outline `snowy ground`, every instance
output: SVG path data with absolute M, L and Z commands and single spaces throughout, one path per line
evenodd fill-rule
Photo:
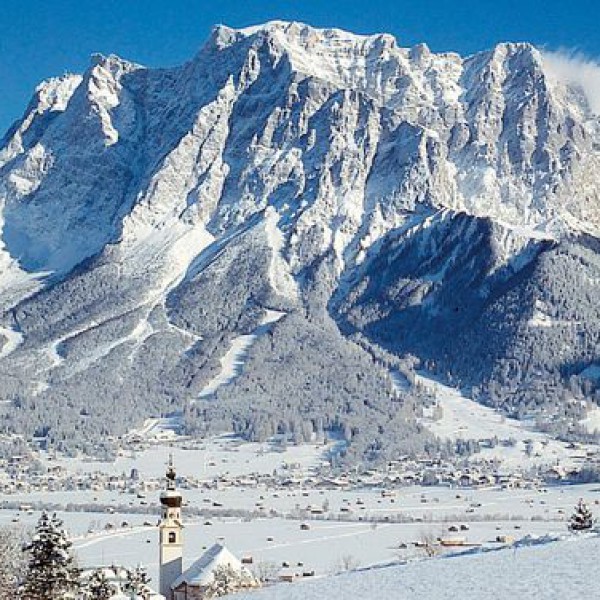
M 22 342 L 23 337 L 21 333 L 5 327 L 0 326 L 0 343 L 4 344 L 0 348 L 0 359 L 6 357 L 16 349 Z
M 258 519 L 250 521 L 213 518 L 185 521 L 184 538 L 184 562 L 187 566 L 215 541 L 223 541 L 238 557 L 252 555 L 255 564 L 271 563 L 280 567 L 284 561 L 297 568 L 299 562 L 306 570 L 314 570 L 317 575 L 330 575 L 343 569 L 344 560 L 354 567 L 366 567 L 404 559 L 422 558 L 423 553 L 411 545 L 426 536 L 443 537 L 458 535 L 448 532 L 449 527 L 462 521 L 395 524 L 378 524 L 331 521 L 307 521 L 310 530 L 302 530 L 299 525 L 305 521 L 282 519 Z M 81 566 L 88 566 L 113 563 L 129 566 L 144 564 L 155 582 L 157 577 L 158 533 L 155 526 L 143 524 L 156 522 L 156 516 L 144 515 L 93 513 L 70 513 L 58 512 L 74 539 L 74 548 Z M 528 523 L 515 521 L 469 522 L 469 531 L 461 533 L 469 544 L 497 548 L 503 545 L 495 542 L 496 535 L 509 535 L 518 540 L 527 535 L 541 536 L 566 534 L 566 527 L 563 521 L 533 521 Z M 21 515 L 20 523 L 31 527 L 38 518 L 37 514 Z M 0 511 L 0 524 L 9 524 L 14 517 L 14 511 Z M 108 522 L 115 528 L 108 531 L 103 530 Z M 401 544 L 409 544 L 408 550 L 400 548 Z
M 87 460 L 83 458 L 50 457 L 43 456 L 44 460 L 50 464 L 62 466 L 72 473 L 91 473 L 99 471 L 110 474 L 130 473 L 135 467 L 143 478 L 163 477 L 171 453 L 179 474 L 204 479 L 211 479 L 220 475 L 241 475 L 251 473 L 271 474 L 276 469 L 295 466 L 300 474 L 307 473 L 312 468 L 320 464 L 326 453 L 332 449 L 335 441 L 325 446 L 321 444 L 308 444 L 297 446 L 288 446 L 284 451 L 271 443 L 242 443 L 239 438 L 232 435 L 223 435 L 198 443 L 182 441 L 176 445 L 161 443 L 151 445 L 141 452 L 123 451 L 114 463 Z M 149 432 L 158 430 L 168 435 L 169 428 L 176 427 L 177 418 L 168 420 L 147 420 L 145 427 Z
M 497 547 L 496 536 L 506 535 L 518 540 L 526 536 L 560 535 L 567 531 L 566 521 L 578 499 L 584 497 L 597 515 L 600 504 L 600 484 L 580 486 L 559 486 L 540 491 L 487 489 L 470 490 L 435 487 L 399 489 L 392 498 L 382 496 L 379 490 L 361 491 L 299 490 L 289 491 L 241 488 L 217 490 L 182 490 L 187 507 L 207 508 L 214 512 L 213 503 L 222 504 L 223 517 L 209 515 L 193 519 L 184 515 L 184 563 L 189 564 L 214 542 L 221 539 L 239 556 L 251 554 L 256 563 L 299 564 L 321 576 L 337 572 L 347 557 L 353 565 L 368 566 L 421 555 L 410 545 L 426 535 L 437 537 L 463 535 L 467 543 L 492 548 Z M 75 538 L 75 548 L 82 565 L 90 566 L 112 562 L 133 566 L 141 562 L 146 565 L 154 579 L 157 573 L 157 512 L 153 514 L 60 512 L 67 528 Z M 55 502 L 65 507 L 69 504 L 97 501 L 111 506 L 145 505 L 158 508 L 158 492 L 149 492 L 143 500 L 132 494 L 109 492 L 48 492 L 36 494 L 20 494 L 18 500 L 23 503 L 39 500 Z M 226 518 L 226 511 L 232 509 L 258 510 L 262 505 L 266 516 L 273 509 L 288 517 L 243 519 Z M 32 526 L 39 515 L 5 510 L 0 512 L 0 524 L 9 523 L 18 518 L 20 524 Z M 328 520 L 298 519 L 298 510 L 310 506 L 327 507 Z M 367 518 L 400 515 L 414 519 L 411 523 L 369 523 Z M 342 506 L 349 509 L 355 518 L 363 518 L 363 522 L 344 522 L 338 520 Z M 449 531 L 450 526 L 466 525 L 468 529 L 457 534 Z M 409 549 L 400 550 L 401 543 L 409 544 Z M 302 523 L 309 524 L 309 530 L 300 529 Z
M 214 510 L 213 503 L 217 502 L 223 512 L 234 510 L 259 511 L 267 515 L 274 511 L 280 514 L 293 517 L 312 507 L 327 507 L 325 511 L 331 519 L 342 513 L 342 517 L 366 520 L 397 516 L 431 522 L 459 519 L 470 521 L 485 519 L 497 520 L 550 521 L 563 522 L 579 498 L 583 497 L 600 506 L 600 484 L 554 486 L 537 490 L 487 488 L 475 489 L 413 486 L 396 490 L 394 497 L 383 497 L 378 489 L 356 491 L 300 489 L 284 491 L 268 489 L 264 487 L 227 487 L 223 489 L 196 489 L 182 490 L 187 506 Z M 19 502 L 45 501 L 63 505 L 96 503 L 114 507 L 139 508 L 157 503 L 158 492 L 148 492 L 143 499 L 132 493 L 87 490 L 82 491 L 18 493 Z M 6 499 L 17 499 L 8 495 Z
M 504 467 L 510 468 L 525 469 L 532 466 L 551 466 L 559 463 L 564 467 L 570 467 L 578 463 L 585 452 L 585 446 L 580 449 L 570 448 L 568 444 L 553 439 L 546 435 L 535 430 L 526 422 L 504 417 L 491 408 L 482 405 L 465 396 L 457 389 L 444 385 L 429 375 L 419 374 L 417 380 L 433 393 L 443 412 L 442 419 L 433 420 L 433 409 L 423 422 L 433 433 L 443 439 L 471 439 L 478 440 L 496 437 L 500 440 L 512 439 L 517 443 L 509 447 L 500 443 L 496 448 L 485 448 L 473 458 L 496 459 L 501 461 Z M 531 446 L 531 452 L 526 452 L 526 446 Z M 596 419 L 595 415 L 591 415 L 590 419 Z
M 422 487 L 414 486 L 395 490 L 390 496 L 375 488 L 362 490 L 272 489 L 250 483 L 234 486 L 221 485 L 216 489 L 184 489 L 184 565 L 188 565 L 213 543 L 222 540 L 238 556 L 252 555 L 255 564 L 289 565 L 298 571 L 314 571 L 319 581 L 277 587 L 257 593 L 256 598 L 324 598 L 340 585 L 338 596 L 370 599 L 369 590 L 378 589 L 378 578 L 382 578 L 381 598 L 402 598 L 399 589 L 409 597 L 449 597 L 440 591 L 439 582 L 449 578 L 462 598 L 503 598 L 514 593 L 530 594 L 536 587 L 534 577 L 521 562 L 508 563 L 515 550 L 487 553 L 476 556 L 422 561 L 422 552 L 413 545 L 425 536 L 433 538 L 463 536 L 473 549 L 498 549 L 497 536 L 509 536 L 517 541 L 527 536 L 565 535 L 567 519 L 580 496 L 586 499 L 597 516 L 600 505 L 600 485 L 562 486 L 533 489 Z M 179 475 L 209 481 L 220 475 L 241 476 L 253 473 L 271 474 L 274 470 L 303 478 L 321 464 L 337 443 L 281 447 L 274 443 L 245 443 L 230 434 L 199 442 L 177 436 L 179 418 L 149 419 L 134 433 L 148 443 L 142 451 L 124 450 L 114 464 L 44 456 L 47 463 L 63 465 L 70 473 L 128 473 L 135 467 L 143 480 L 162 478 L 169 455 L 173 454 Z M 146 565 L 153 580 L 157 582 L 157 489 L 142 494 L 111 491 L 84 490 L 25 493 L 5 497 L 13 502 L 54 502 L 74 539 L 74 547 L 82 567 L 114 563 L 126 566 Z M 514 438 L 515 446 L 484 449 L 479 458 L 499 457 L 507 467 L 576 462 L 576 451 L 528 428 L 526 424 L 508 419 L 422 374 L 419 381 L 432 390 L 443 410 L 443 417 L 436 421 L 426 415 L 425 422 L 438 436 L 456 439 Z M 244 357 L 233 351 L 223 363 L 216 385 L 228 385 Z M 15 522 L 32 527 L 39 514 L 0 509 L 0 525 Z M 492 570 L 511 569 L 519 579 L 523 567 L 524 588 L 504 588 Z M 407 559 L 409 564 L 332 577 L 346 567 L 379 567 Z M 73 505 L 87 503 L 112 507 L 104 513 L 73 512 Z M 534 550 L 520 548 L 515 555 L 530 557 L 531 565 L 538 565 L 538 552 L 547 552 L 546 546 Z M 261 515 L 241 519 L 228 516 L 235 510 Z M 274 312 L 262 325 L 266 326 L 282 315 Z M 399 387 L 406 383 L 398 373 L 393 382 Z M 202 510 L 201 517 L 191 518 L 191 508 Z M 466 526 L 458 534 L 449 531 L 450 526 Z M 310 514 L 315 507 L 325 512 L 321 517 Z M 469 568 L 477 568 L 481 560 L 481 573 L 470 573 Z M 574 547 L 565 541 L 551 547 Z M 534 595 L 538 598 L 580 596 Z M 136 510 L 149 510 L 151 514 L 137 514 Z M 437 581 L 428 589 L 426 580 Z M 471 597 L 462 589 L 474 591 Z M 350 591 L 355 585 L 359 595 Z
M 600 553 L 600 537 L 582 537 L 541 545 L 414 562 L 401 566 L 393 566 L 343 574 L 338 576 L 290 584 L 281 584 L 252 593 L 234 596 L 239 600 L 322 600 L 328 598 L 355 598 L 363 600 L 404 599 L 413 600 L 423 598 L 434 600 L 449 598 L 468 600 L 522 598 L 577 600 L 598 597 L 598 579 L 590 574 L 597 572 L 597 560 Z
M 256 562 L 301 564 L 320 575 L 335 573 L 346 558 L 362 566 L 389 563 L 406 553 L 398 549 L 401 543 L 409 544 L 426 535 L 443 538 L 451 525 L 467 525 L 469 530 L 460 533 L 468 543 L 496 547 L 496 535 L 508 535 L 518 539 L 528 535 L 563 534 L 566 530 L 566 520 L 580 496 L 589 502 L 596 515 L 600 506 L 600 485 L 554 486 L 538 490 L 486 488 L 476 489 L 412 486 L 395 490 L 391 497 L 374 488 L 362 490 L 276 489 L 252 485 L 182 490 L 186 508 L 207 509 L 201 518 L 185 517 L 185 559 L 187 564 L 199 556 L 205 548 L 221 537 L 237 555 L 252 554 Z M 180 475 L 208 480 L 223 474 L 272 473 L 274 469 L 304 476 L 320 463 L 334 445 L 309 444 L 281 449 L 274 445 L 242 443 L 236 437 L 224 435 L 199 443 L 181 440 L 176 444 L 157 443 L 138 453 L 124 452 L 115 463 L 86 462 L 78 459 L 45 458 L 53 464 L 60 463 L 71 472 L 129 473 L 135 467 L 142 479 L 161 478 L 171 452 Z M 144 563 L 156 581 L 158 491 L 148 491 L 142 498 L 135 493 L 86 490 L 24 493 L 5 498 L 24 503 L 40 501 L 55 503 L 63 509 L 68 505 L 92 503 L 109 507 L 117 513 L 60 512 L 67 527 L 76 537 L 75 546 L 81 563 L 86 566 L 117 562 L 129 566 Z M 504 430 L 520 440 L 536 435 L 520 425 L 502 420 L 493 412 L 442 387 L 437 396 L 444 405 L 444 419 L 434 424 L 451 436 L 453 419 L 460 418 L 474 437 L 486 436 L 493 429 L 500 436 Z M 147 436 L 157 431 L 167 434 L 177 425 L 176 420 L 150 420 L 140 432 Z M 0 510 L 0 524 L 18 518 L 20 523 L 31 526 L 39 515 Z M 245 510 L 265 517 L 242 520 L 226 517 L 233 510 Z M 315 506 L 325 512 L 321 520 L 307 519 Z M 400 523 L 380 522 L 387 518 L 413 522 Z M 151 510 L 153 514 L 134 514 L 138 509 Z M 309 522 L 310 530 L 300 530 L 300 523 Z
M 590 433 L 600 432 L 600 407 L 595 407 L 590 409 L 588 413 L 586 418 L 579 422 L 586 428 L 586 430 Z
M 154 418 L 146 419 L 141 427 L 130 431 L 127 438 L 140 438 L 154 442 L 173 440 L 177 439 L 177 435 L 182 426 L 182 419 L 180 415 L 170 416 L 172 417 Z
M 184 545 L 185 566 L 189 565 L 208 547 L 216 541 L 222 541 L 239 557 L 252 556 L 256 564 L 271 563 L 280 567 L 284 561 L 296 567 L 301 563 L 302 567 L 319 575 L 330 575 L 343 569 L 344 559 L 354 566 L 367 566 L 390 562 L 405 556 L 423 556 L 418 549 L 399 549 L 401 543 L 414 543 L 426 535 L 442 536 L 447 530 L 447 526 L 438 524 L 383 524 L 375 526 L 363 523 L 320 522 L 310 521 L 310 531 L 301 530 L 299 521 L 276 519 L 266 519 L 247 522 L 236 520 L 211 520 L 212 525 L 204 525 L 205 521 L 187 523 L 184 532 Z M 148 567 L 149 573 L 156 582 L 158 551 L 156 529 L 139 527 L 123 531 L 93 536 L 75 541 L 75 549 L 82 564 L 87 565 L 101 564 L 103 559 L 125 564 L 142 563 Z M 491 548 L 501 545 L 493 542 L 498 534 L 514 535 L 519 533 L 511 522 L 479 523 L 471 525 L 468 538 L 471 543 L 487 543 Z M 529 528 L 530 533 L 539 536 L 565 533 L 564 524 L 532 523 Z
M 452 549 L 444 556 L 428 560 L 416 549 L 401 550 L 400 544 L 415 542 L 425 535 L 448 536 L 448 525 L 456 523 L 379 524 L 309 521 L 309 531 L 300 530 L 300 521 L 279 519 L 262 519 L 251 521 L 211 519 L 209 524 L 202 519 L 184 523 L 184 567 L 188 565 L 215 541 L 223 541 L 238 557 L 252 555 L 255 565 L 271 564 L 279 566 L 285 561 L 298 573 L 315 570 L 317 581 L 277 585 L 248 596 L 257 599 L 307 600 L 328 598 L 334 591 L 341 598 L 381 599 L 386 598 L 447 598 L 459 593 L 461 600 L 488 598 L 594 598 L 597 591 L 586 588 L 587 582 L 597 587 L 595 578 L 581 575 L 595 573 L 600 544 L 599 539 L 579 538 L 532 547 L 506 548 L 494 541 L 497 535 L 512 535 L 517 540 L 529 534 L 543 540 L 548 534 L 553 537 L 566 535 L 565 523 L 560 521 L 523 523 L 512 521 L 471 523 L 465 535 L 469 544 L 484 544 L 464 550 L 473 554 L 449 557 L 463 550 Z M 82 567 L 113 563 L 133 566 L 141 563 L 146 566 L 153 581 L 157 582 L 158 555 L 156 527 L 143 525 L 149 516 L 85 513 L 59 513 L 74 536 L 74 548 Z M 566 490 L 571 497 L 582 494 L 600 496 L 600 489 L 588 489 Z M 13 513 L 0 510 L 0 524 L 10 523 Z M 21 516 L 21 524 L 32 526 L 38 515 Z M 364 571 L 334 576 L 347 568 L 345 564 Z M 117 528 L 111 531 L 101 531 L 107 522 Z M 407 560 L 408 565 L 386 566 Z M 100 530 L 90 534 L 86 533 L 89 528 Z

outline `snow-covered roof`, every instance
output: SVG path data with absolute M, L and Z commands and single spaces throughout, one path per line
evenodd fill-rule
M 218 567 L 227 566 L 231 567 L 234 571 L 246 574 L 251 577 L 250 571 L 242 565 L 241 561 L 230 552 L 227 548 L 217 542 L 210 548 L 184 572 L 172 585 L 173 590 L 183 583 L 192 586 L 205 586 L 211 583 L 214 576 L 214 572 Z

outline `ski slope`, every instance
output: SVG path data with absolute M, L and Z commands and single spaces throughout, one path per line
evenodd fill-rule
M 494 448 L 483 448 L 474 458 L 497 459 L 506 467 L 515 468 L 525 468 L 533 466 L 548 466 L 558 464 L 569 467 L 577 464 L 576 456 L 581 454 L 581 450 L 570 448 L 569 444 L 556 440 L 545 434 L 535 430 L 525 421 L 508 418 L 491 408 L 483 405 L 463 395 L 460 390 L 443 384 L 431 376 L 422 372 L 416 376 L 416 381 L 429 390 L 442 410 L 442 417 L 435 421 L 433 417 L 433 410 L 426 411 L 423 423 L 433 433 L 442 439 L 459 440 L 486 440 L 497 438 L 500 442 L 512 440 L 512 445 L 500 443 Z
M 285 313 L 279 311 L 267 310 L 265 316 L 258 327 L 251 334 L 243 335 L 234 338 L 225 354 L 220 360 L 221 368 L 219 372 L 201 391 L 198 397 L 200 399 L 206 399 L 210 398 L 215 394 L 217 390 L 233 382 L 241 373 L 248 357 L 250 349 L 258 337 L 269 331 L 269 326 L 282 318 Z
M 600 407 L 596 407 L 589 409 L 586 417 L 579 422 L 583 425 L 589 433 L 600 432 Z
M 21 333 L 12 329 L 0 326 L 0 342 L 3 344 L 0 348 L 0 359 L 5 357 L 12 353 L 23 341 L 23 337 Z

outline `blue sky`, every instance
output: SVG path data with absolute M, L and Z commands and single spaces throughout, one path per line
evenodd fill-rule
M 530 41 L 537 45 L 554 49 L 562 47 L 577 49 L 590 57 L 600 57 L 600 0 L 498 0 L 494 2 L 462 0 L 305 0 L 301 2 L 288 0 L 93 0 L 0 0 L 0 136 L 24 110 L 34 88 L 42 79 L 69 71 L 80 72 L 86 68 L 92 52 L 113 53 L 150 66 L 166 66 L 180 63 L 191 57 L 203 43 L 215 23 L 241 27 L 274 19 L 298 20 L 317 26 L 335 26 L 361 33 L 389 32 L 397 37 L 401 45 L 408 46 L 425 41 L 434 51 L 453 50 L 465 54 L 488 48 L 499 41 Z

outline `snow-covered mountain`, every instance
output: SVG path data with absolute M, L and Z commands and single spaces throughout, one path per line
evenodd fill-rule
M 274 22 L 244 30 L 218 26 L 197 55 L 180 68 L 148 69 L 113 56 L 95 56 L 87 72 L 41 83 L 23 117 L 9 131 L 0 145 L 0 364 L 9 429 L 66 441 L 74 430 L 96 440 L 100 422 L 108 433 L 119 433 L 153 413 L 182 409 L 191 428 L 217 423 L 259 437 L 278 425 L 292 429 L 347 425 L 371 409 L 409 429 L 417 426 L 389 403 L 393 387 L 387 371 L 409 352 L 473 385 L 565 380 L 598 361 L 600 190 L 600 120 L 585 89 L 562 75 L 545 55 L 529 44 L 503 44 L 471 57 L 433 53 L 424 45 L 402 49 L 390 35 L 361 36 L 294 23 Z M 241 334 L 254 337 L 236 377 L 209 396 L 204 391 Z

